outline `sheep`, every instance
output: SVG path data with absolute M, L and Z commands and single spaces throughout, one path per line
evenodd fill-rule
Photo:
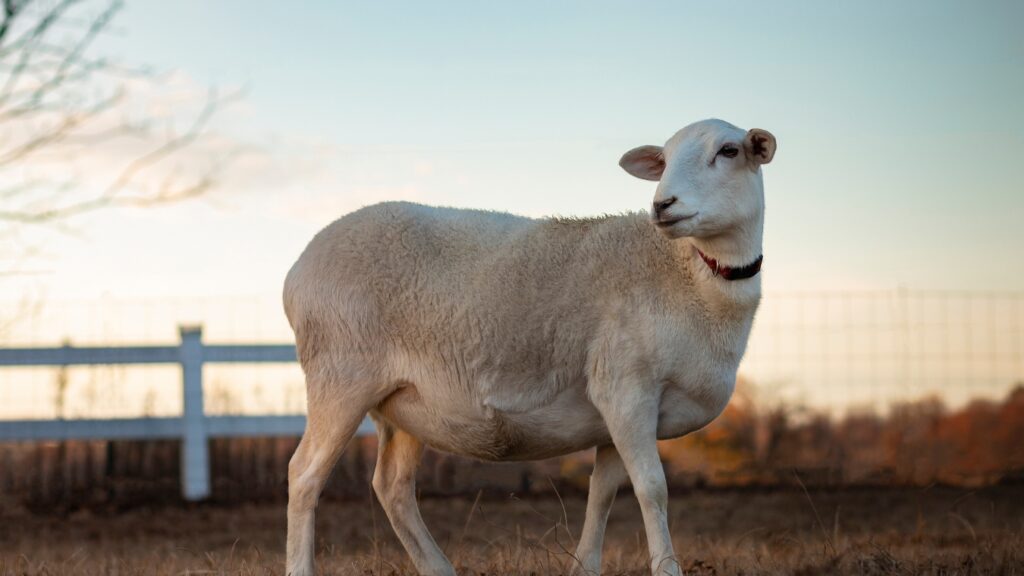
M 759 300 L 764 202 L 761 165 L 770 162 L 777 146 L 774 136 L 760 128 L 747 131 L 713 118 L 692 124 L 675 133 L 664 146 L 642 146 L 624 153 L 619 164 L 628 174 L 658 183 L 650 212 L 582 219 L 534 219 L 502 213 L 389 202 L 362 208 L 331 223 L 314 237 L 286 277 L 283 299 L 308 387 L 307 428 L 288 466 L 287 571 L 294 576 L 314 574 L 314 510 L 328 474 L 367 413 L 378 429 L 379 453 L 371 484 L 400 540 L 420 575 L 455 575 L 454 569 L 426 528 L 416 505 L 414 478 L 424 446 L 490 461 L 541 459 L 596 448 L 583 531 L 573 560 L 576 573 L 599 573 L 604 529 L 618 487 L 629 479 L 642 510 L 653 574 L 680 575 L 668 527 L 666 481 L 655 440 L 678 437 L 703 427 L 721 413 L 731 396 Z

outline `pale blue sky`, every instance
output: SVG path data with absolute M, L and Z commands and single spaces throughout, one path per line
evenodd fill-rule
M 765 282 L 768 290 L 918 287 L 1024 290 L 1022 162 L 1024 155 L 1024 4 L 1017 2 L 700 3 L 678 2 L 277 2 L 131 1 L 104 49 L 124 60 L 176 71 L 195 85 L 249 86 L 246 102 L 219 119 L 218 133 L 259 148 L 258 159 L 244 161 L 210 198 L 164 209 L 91 216 L 81 222 L 85 238 L 57 238 L 42 275 L 31 278 L 54 298 L 276 293 L 288 267 L 318 228 L 359 205 L 395 198 L 538 215 L 616 212 L 646 208 L 654 185 L 632 179 L 615 165 L 621 152 L 638 144 L 661 143 L 683 124 L 710 116 L 772 131 L 780 142 L 775 161 L 765 169 L 767 203 Z

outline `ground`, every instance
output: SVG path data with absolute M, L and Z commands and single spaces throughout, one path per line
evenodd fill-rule
M 911 489 L 781 490 L 696 491 L 672 497 L 670 509 L 675 546 L 687 575 L 782 574 L 1024 574 L 1024 486 L 976 489 L 932 487 Z M 187 573 L 282 574 L 285 515 L 284 504 L 263 504 L 238 507 L 200 506 L 71 513 L 62 517 L 16 510 L 0 511 L 0 574 L 182 574 Z M 580 531 L 585 503 L 580 497 L 523 500 L 510 496 L 473 499 L 425 499 L 422 504 L 425 520 L 461 575 L 563 574 L 572 560 L 568 553 Z M 318 511 L 318 568 L 323 574 L 382 575 L 411 573 L 410 566 L 379 507 L 372 502 L 323 502 Z M 603 565 L 606 574 L 646 574 L 646 545 L 638 506 L 629 491 L 621 492 L 611 515 Z

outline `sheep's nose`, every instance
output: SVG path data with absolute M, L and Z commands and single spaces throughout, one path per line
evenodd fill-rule
M 657 201 L 653 203 L 654 210 L 656 214 L 659 214 L 666 209 L 676 202 L 677 198 L 674 196 L 667 199 L 661 201 Z

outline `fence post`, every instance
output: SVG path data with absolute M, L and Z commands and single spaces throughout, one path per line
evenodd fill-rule
M 181 450 L 181 480 L 183 497 L 190 501 L 202 500 L 210 495 L 210 486 L 208 438 L 204 410 L 202 377 L 203 357 L 202 330 L 201 326 L 179 326 L 181 342 L 180 348 L 183 379 L 183 407 L 182 424 L 183 434 Z

